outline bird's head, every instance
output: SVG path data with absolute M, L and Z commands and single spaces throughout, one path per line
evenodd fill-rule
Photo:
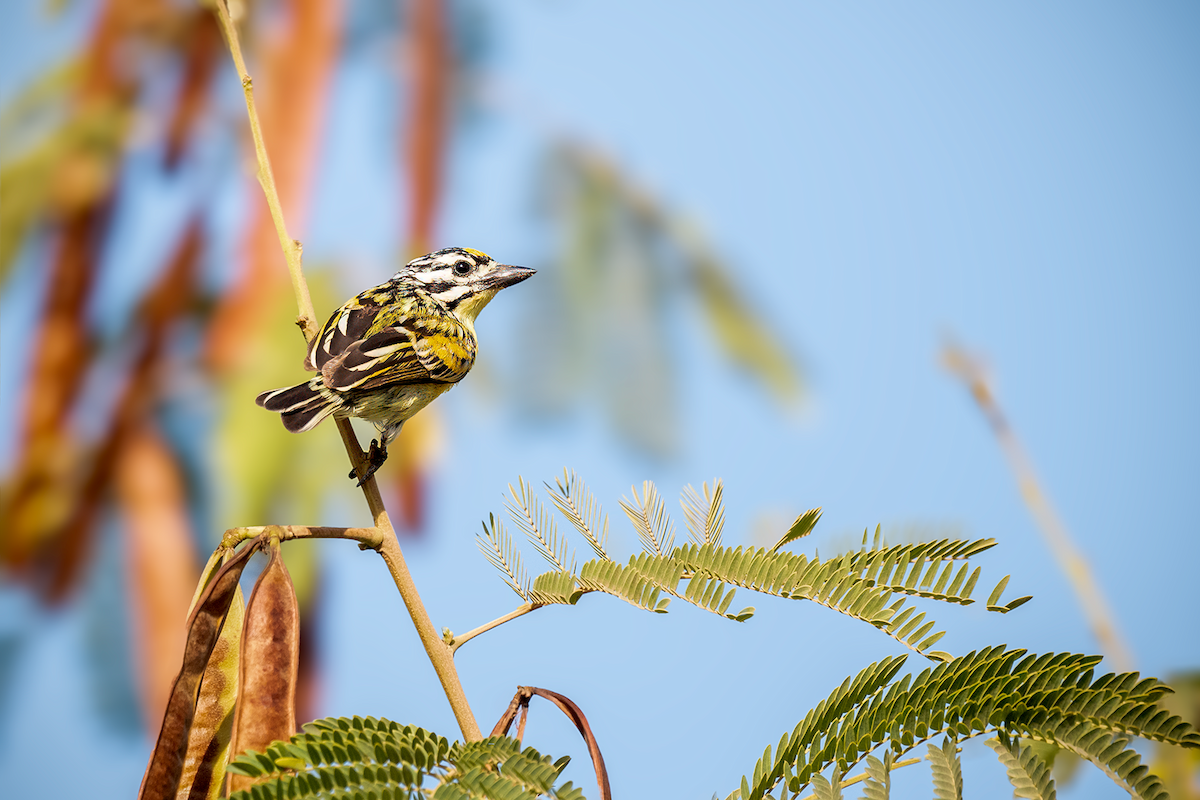
M 534 274 L 535 270 L 523 267 L 500 264 L 483 252 L 468 248 L 446 248 L 414 259 L 398 272 L 394 279 L 410 280 L 420 284 L 425 291 L 462 319 L 472 322 L 499 290 L 520 282 Z

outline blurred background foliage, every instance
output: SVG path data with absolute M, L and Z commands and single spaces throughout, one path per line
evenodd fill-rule
M 0 575 L 29 605 L 6 604 L 32 619 L 44 608 L 83 607 L 90 693 L 105 730 L 138 736 L 156 729 L 182 641 L 181 621 L 200 567 L 225 525 L 307 522 L 357 501 L 351 484 L 311 465 L 342 464 L 341 445 L 329 431 L 294 437 L 249 401 L 258 391 L 298 380 L 302 355 L 294 302 L 276 235 L 255 182 L 242 98 L 222 38 L 205 3 L 164 0 L 67 0 L 37 4 L 50 21 L 87 18 L 76 47 L 11 93 L 0 115 L 0 283 L 8 301 L 32 320 L 6 348 L 5 378 L 19 385 L 0 487 Z M 507 191 L 530 198 L 539 276 L 502 301 L 517 309 L 509 341 L 490 341 L 468 384 L 518 418 L 543 421 L 596 413 L 606 435 L 651 465 L 679 458 L 697 405 L 695 390 L 718 364 L 722 379 L 746 381 L 770 399 L 749 414 L 780 419 L 811 401 L 803 344 L 773 314 L 814 304 L 823 276 L 813 269 L 813 297 L 774 297 L 773 279 L 718 248 L 703 226 L 647 188 L 641 176 L 598 141 L 535 124 L 539 166 Z M 538 116 L 509 98 L 497 102 L 491 64 L 499 34 L 484 3 L 473 0 L 230 0 L 240 24 L 267 142 L 290 229 L 302 242 L 313 227 L 320 173 L 344 164 L 324 147 L 340 70 L 365 64 L 394 82 L 389 112 L 365 120 L 396 155 L 374 168 L 375 192 L 403 198 L 388 225 L 399 233 L 390 264 L 364 264 L 354 241 L 305 264 L 319 316 L 421 252 L 450 244 L 489 248 L 485 241 L 446 241 L 438 215 L 451 197 L 490 191 L 452 168 L 472 136 L 502 115 Z M 396 525 L 414 538 L 427 531 L 431 503 L 453 496 L 436 466 L 448 447 L 446 411 L 435 405 L 407 424 L 380 479 Z M 321 714 L 323 610 L 329 599 L 317 550 L 297 541 L 285 549 L 303 613 L 300 720 Z M 15 689 L 11 679 L 30 631 L 11 620 L 0 634 L 0 721 Z M 1177 797 L 1196 797 L 1196 765 L 1164 751 L 1157 767 Z M 148 205 L 165 201 L 184 209 L 173 229 L 144 229 Z M 841 201 L 831 196 L 797 201 L 800 233 Z M 1197 723 L 1195 680 L 1182 677 L 1177 712 Z M 782 238 L 765 243 L 779 269 L 797 269 Z M 745 153 L 729 152 L 708 167 L 742 169 Z M 745 118 L 745 125 L 771 124 L 768 107 Z M 870 391 L 887 392 L 889 378 L 872 376 Z M 707 418 L 700 423 L 710 431 L 727 420 Z M 849 312 L 845 325 L 870 325 Z M 818 120 L 834 132 L 839 120 Z
M 201 560 L 219 536 L 214 519 L 248 525 L 315 519 L 333 494 L 352 498 L 351 483 L 331 482 L 308 465 L 339 461 L 340 444 L 330 436 L 290 436 L 246 399 L 295 379 L 304 344 L 294 328 L 295 306 L 274 229 L 254 185 L 250 187 L 232 266 L 208 249 L 218 194 L 225 181 L 249 183 L 246 122 L 231 98 L 228 54 L 208 8 L 186 2 L 99 1 L 85 48 L 36 77 L 2 111 L 0 278 L 7 280 L 21 248 L 34 248 L 47 273 L 36 325 L 29 333 L 17 442 L 4 478 L 0 565 L 47 603 L 76 602 L 89 576 L 97 583 L 86 590 L 107 597 L 123 579 L 131 670 L 97 668 L 97 681 L 134 680 L 145 730 L 157 725 L 182 644 L 180 627 Z M 544 168 L 532 187 L 559 252 L 523 304 L 518 380 L 503 382 L 502 399 L 529 416 L 561 415 L 595 397 L 606 410 L 614 434 L 634 447 L 667 459 L 677 451 L 677 346 L 662 307 L 679 302 L 700 308 L 716 351 L 788 404 L 800 398 L 800 369 L 779 335 L 738 290 L 734 276 L 700 234 L 642 191 L 612 162 L 581 143 L 546 139 Z M 386 45 L 403 74 L 401 130 L 392 132 L 404 154 L 392 179 L 409 200 L 403 248 L 390 271 L 366 279 L 376 284 L 411 256 L 446 244 L 436 234 L 448 142 L 457 127 L 490 112 L 472 99 L 473 74 L 485 68 L 487 26 L 472 3 L 278 1 L 230 4 L 245 33 L 263 126 L 289 224 L 303 239 L 334 72 L 349 49 Z M 190 183 L 190 223 L 161 237 L 162 255 L 152 273 L 130 276 L 109 249 L 124 218 L 116 210 L 141 181 Z M 413 535 L 424 530 L 431 462 L 439 452 L 443 416 L 432 408 L 407 425 L 382 478 L 400 524 Z M 307 263 L 317 313 L 327 313 L 360 288 L 334 263 Z M 310 631 L 319 597 L 320 566 L 306 542 L 285 548 Z M 95 569 L 105 526 L 119 530 L 121 569 Z M 310 677 L 318 669 L 309 649 L 302 668 Z M 112 606 L 94 624 L 115 625 Z M 134 696 L 102 686 L 105 697 Z M 221 141 L 219 158 L 202 152 Z M 125 297 L 110 303 L 113 284 Z

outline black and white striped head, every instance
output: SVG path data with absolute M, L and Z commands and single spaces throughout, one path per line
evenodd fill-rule
M 446 248 L 412 260 L 394 276 L 393 280 L 409 280 L 415 282 L 452 312 L 465 319 L 473 321 L 479 312 L 499 290 L 524 280 L 534 274 L 534 269 L 500 264 L 483 252 L 468 248 Z

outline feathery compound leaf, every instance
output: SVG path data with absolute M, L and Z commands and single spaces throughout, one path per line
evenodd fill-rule
M 484 537 L 477 536 L 477 545 L 487 560 L 500 572 L 507 585 L 525 601 L 529 600 L 527 588 L 528 580 L 521 563 L 521 553 L 514 549 L 510 535 L 504 529 L 502 523 L 497 523 L 493 515 L 489 513 L 489 520 L 483 524 Z
M 964 564 L 956 569 L 950 562 L 964 559 L 993 547 L 996 540 L 988 539 L 971 541 L 945 539 L 919 543 L 890 546 L 877 546 L 848 555 L 851 562 L 862 578 L 891 591 L 965 605 L 973 603 L 971 596 L 979 576 L 979 569 Z
M 890 773 L 894 759 L 892 750 L 885 750 L 882 759 L 878 758 L 873 755 L 868 755 L 866 759 L 866 778 L 862 795 L 863 800 L 890 800 Z
M 556 571 L 551 571 L 536 576 L 528 592 L 528 601 L 538 605 L 561 604 L 575 604 L 582 593 L 576 590 L 576 579 L 572 573 Z
M 1086 722 L 1075 722 L 1065 717 L 1045 726 L 1030 726 L 1030 735 L 1040 738 L 1048 735 L 1062 747 L 1093 763 L 1134 797 L 1143 800 L 1169 800 L 1169 796 L 1160 779 L 1149 771 L 1141 762 L 1138 753 L 1128 746 L 1129 738 L 1112 734 L 1100 727 Z
M 660 556 L 666 556 L 674 549 L 674 535 L 673 524 L 666 513 L 664 501 L 651 481 L 645 481 L 643 485 L 643 497 L 639 497 L 636 487 L 630 487 L 633 498 L 632 502 L 622 497 L 621 506 L 635 527 L 643 548 L 647 553 Z
M 581 800 L 582 794 L 568 783 L 556 790 L 553 785 L 567 762 L 562 759 L 556 762 L 508 737 L 492 737 L 478 742 L 450 744 L 446 739 L 413 726 L 401 726 L 387 720 L 355 717 L 322 719 L 306 725 L 304 731 L 285 742 L 274 742 L 265 753 L 248 753 L 236 758 L 229 771 L 267 780 L 247 790 L 230 795 L 238 800 L 260 800 L 264 798 L 321 798 L 340 797 L 411 798 L 431 794 L 439 798 L 518 798 L 549 797 L 564 800 Z
M 587 561 L 581 568 L 577 584 L 582 591 L 598 591 L 613 595 L 639 608 L 658 613 L 666 613 L 670 600 L 665 598 L 660 599 L 660 588 L 656 583 L 648 579 L 636 569 L 607 560 L 599 561 Z
M 723 485 L 721 479 L 714 479 L 714 486 L 711 492 L 706 481 L 702 486 L 703 498 L 690 484 L 682 490 L 681 502 L 690 536 L 697 545 L 711 544 L 717 547 L 720 543 L 725 514 L 722 501 Z
M 551 498 L 559 510 L 585 538 L 597 556 L 603 559 L 609 558 L 605 550 L 607 544 L 608 522 L 608 514 L 602 514 L 599 505 L 590 491 L 573 471 L 569 473 L 564 469 L 563 478 L 556 479 L 557 491 L 547 483 L 545 484 Z
M 741 800 L 758 800 L 791 770 L 803 761 L 808 766 L 807 754 L 810 748 L 816 748 L 822 739 L 841 718 L 881 691 L 905 663 L 907 656 L 887 658 L 864 669 L 853 678 L 847 678 L 838 689 L 808 713 L 790 734 L 785 733 L 781 738 L 772 761 L 769 753 L 758 761 L 752 775 L 753 785 L 743 777 Z M 793 792 L 808 784 L 812 774 L 820 770 L 809 768 L 797 771 Z
M 813 790 L 816 800 L 841 800 L 842 796 L 841 785 L 841 774 L 835 768 L 831 779 L 827 779 L 820 773 L 814 774 L 811 779 L 810 785 Z
M 962 783 L 961 764 L 954 740 L 947 736 L 941 747 L 932 743 L 928 744 L 928 759 L 931 765 L 935 800 L 962 800 Z
M 509 485 L 510 499 L 505 502 L 512 519 L 523 531 L 545 560 L 560 571 L 573 573 L 576 567 L 574 553 L 569 553 L 568 544 L 565 535 L 560 541 L 553 517 L 547 512 L 535 493 L 532 486 L 524 484 L 523 478 L 518 477 L 519 491 Z
M 1100 657 L 1071 654 L 1049 654 L 1025 657 L 1025 651 L 993 646 L 903 678 L 889 686 L 867 679 L 871 672 L 858 676 L 870 690 L 853 693 L 845 684 L 815 710 L 777 747 L 774 761 L 762 760 L 756 765 L 745 800 L 760 798 L 777 783 L 789 763 L 796 768 L 795 791 L 814 775 L 833 764 L 849 769 L 884 741 L 899 755 L 941 734 L 956 740 L 995 731 L 1053 742 L 1094 762 L 1135 795 L 1153 800 L 1162 796 L 1162 784 L 1141 765 L 1135 752 L 1127 748 L 1126 733 L 1200 749 L 1200 736 L 1189 725 L 1154 705 L 1166 687 L 1152 679 L 1139 680 L 1138 674 L 1107 675 L 1093 681 L 1093 671 Z
M 986 744 L 995 751 L 1000 761 L 1005 767 L 1016 798 L 1026 798 L 1030 800 L 1056 800 L 1056 791 L 1049 766 L 1038 757 L 1032 747 L 1022 746 L 1001 733 L 995 737 L 987 740 Z
M 806 511 L 797 517 L 790 528 L 778 542 L 771 548 L 771 552 L 775 552 L 785 545 L 808 535 L 814 528 L 821 515 L 822 511 L 820 507 Z
M 892 602 L 892 591 L 859 577 L 855 565 L 861 553 L 847 554 L 825 562 L 785 552 L 771 552 L 758 548 L 728 548 L 687 544 L 676 549 L 674 556 L 685 568 L 737 586 L 792 599 L 808 599 L 868 623 L 895 638 L 903 644 L 935 660 L 947 660 L 949 655 L 927 649 L 943 637 L 944 632 L 932 632 L 935 624 L 905 605 L 905 598 Z

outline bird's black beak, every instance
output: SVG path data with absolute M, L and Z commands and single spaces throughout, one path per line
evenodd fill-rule
M 535 274 L 536 270 L 519 266 L 505 265 L 496 265 L 487 276 L 483 282 L 486 287 L 498 290 L 515 284 L 525 280 Z

